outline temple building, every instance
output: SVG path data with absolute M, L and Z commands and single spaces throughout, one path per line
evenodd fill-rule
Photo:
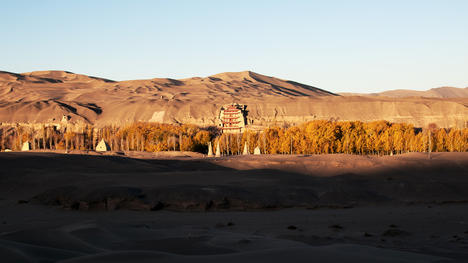
M 219 115 L 220 124 L 219 125 L 222 129 L 224 133 L 243 133 L 246 125 L 246 115 L 247 117 L 246 105 L 234 103 L 222 105 Z

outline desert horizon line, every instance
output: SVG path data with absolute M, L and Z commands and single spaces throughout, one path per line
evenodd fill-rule
M 42 70 L 36 70 L 20 72 L 13 71 L 7 70 L 0 70 L 0 73 L 15 74 L 19 74 L 23 75 L 35 73 L 60 72 L 70 74 L 88 76 L 86 77 L 95 78 L 116 82 L 137 81 L 141 80 L 162 79 L 184 80 L 202 78 L 207 78 L 222 74 L 234 74 L 251 73 L 286 81 L 291 81 L 299 83 L 305 85 L 313 87 L 318 87 L 318 85 L 312 84 L 307 83 L 303 81 L 297 81 L 291 78 L 278 77 L 274 75 L 269 75 L 265 74 L 249 69 L 238 71 L 223 71 L 216 73 L 211 73 L 207 75 L 197 75 L 182 77 L 174 77 L 158 76 L 154 75 L 154 77 L 149 76 L 147 77 L 142 77 L 118 79 L 114 78 L 107 77 L 103 77 L 98 74 L 88 73 L 80 73 L 73 71 L 65 69 L 46 69 Z M 468 89 L 468 84 L 465 86 L 458 86 L 448 84 L 444 85 L 440 85 L 431 87 L 427 87 L 424 89 L 417 89 L 403 88 L 387 89 L 379 91 L 353 91 L 353 92 L 344 90 L 334 91 L 332 92 L 339 95 L 342 94 L 376 94 L 385 92 L 390 91 L 429 91 L 435 89 L 445 88 Z

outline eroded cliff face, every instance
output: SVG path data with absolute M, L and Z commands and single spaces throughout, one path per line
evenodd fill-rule
M 399 98 L 354 96 L 348 97 L 340 96 L 320 89 L 295 82 L 264 76 L 253 72 L 223 73 L 204 78 L 194 78 L 178 80 L 170 79 L 158 79 L 123 81 L 119 82 L 61 71 L 45 71 L 19 74 L 4 72 L 0 72 L 0 122 L 27 122 L 36 123 L 59 122 L 63 115 L 70 116 L 70 122 L 91 123 L 97 125 L 121 125 L 138 121 L 146 121 L 172 123 L 188 123 L 206 126 L 216 125 L 220 107 L 225 104 L 235 102 L 247 105 L 248 117 L 252 127 L 258 128 L 275 125 L 296 124 L 311 120 L 321 119 L 373 121 L 378 120 L 410 123 L 418 127 L 425 127 L 430 123 L 435 123 L 440 127 L 465 127 L 468 117 L 468 98 Z
M 255 126 L 292 125 L 318 119 L 333 120 L 355 120 L 364 121 L 387 120 L 391 122 L 397 122 L 410 123 L 417 127 L 426 127 L 431 123 L 435 123 L 440 127 L 464 127 L 468 114 L 468 108 L 457 101 L 435 100 L 430 99 L 412 100 L 395 100 L 377 99 L 362 101 L 361 96 L 351 98 L 308 98 L 280 100 L 258 101 L 240 100 L 239 102 L 247 105 L 248 117 L 249 122 Z M 195 103 L 188 105 L 166 105 L 156 110 L 164 113 L 163 122 L 174 123 L 191 123 L 201 125 L 213 125 L 217 123 L 217 117 L 219 109 L 223 102 L 216 103 Z M 148 120 L 152 117 L 148 114 L 141 119 Z M 116 119 L 109 122 L 119 121 Z

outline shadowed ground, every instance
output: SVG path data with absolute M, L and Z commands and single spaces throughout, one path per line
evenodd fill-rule
M 424 154 L 409 154 L 385 157 L 338 155 L 284 156 L 240 156 L 215 159 L 184 157 L 149 159 L 151 155 L 128 153 L 141 158 L 130 158 L 123 156 L 65 154 L 28 152 L 30 153 L 0 153 L 0 255 L 11 262 L 58 261 L 67 259 L 71 262 L 150 261 L 156 259 L 163 261 L 237 262 L 241 260 L 285 262 L 281 255 L 291 256 L 309 262 L 311 258 L 341 262 L 434 262 L 442 260 L 462 260 L 468 257 L 468 175 L 468 153 L 434 153 L 430 159 Z

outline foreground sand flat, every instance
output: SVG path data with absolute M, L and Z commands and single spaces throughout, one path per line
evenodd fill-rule
M 127 153 L 137 158 L 121 156 L 45 153 L 0 153 L 0 248 L 1 262 L 155 262 L 219 262 L 260 261 L 281 262 L 292 259 L 296 262 L 328 261 L 335 262 L 463 262 L 468 256 L 468 153 L 433 153 L 430 160 L 426 154 L 418 153 L 381 157 L 375 156 L 327 155 L 295 156 L 242 156 L 213 159 L 174 153 L 169 156 L 156 156 L 145 153 Z

